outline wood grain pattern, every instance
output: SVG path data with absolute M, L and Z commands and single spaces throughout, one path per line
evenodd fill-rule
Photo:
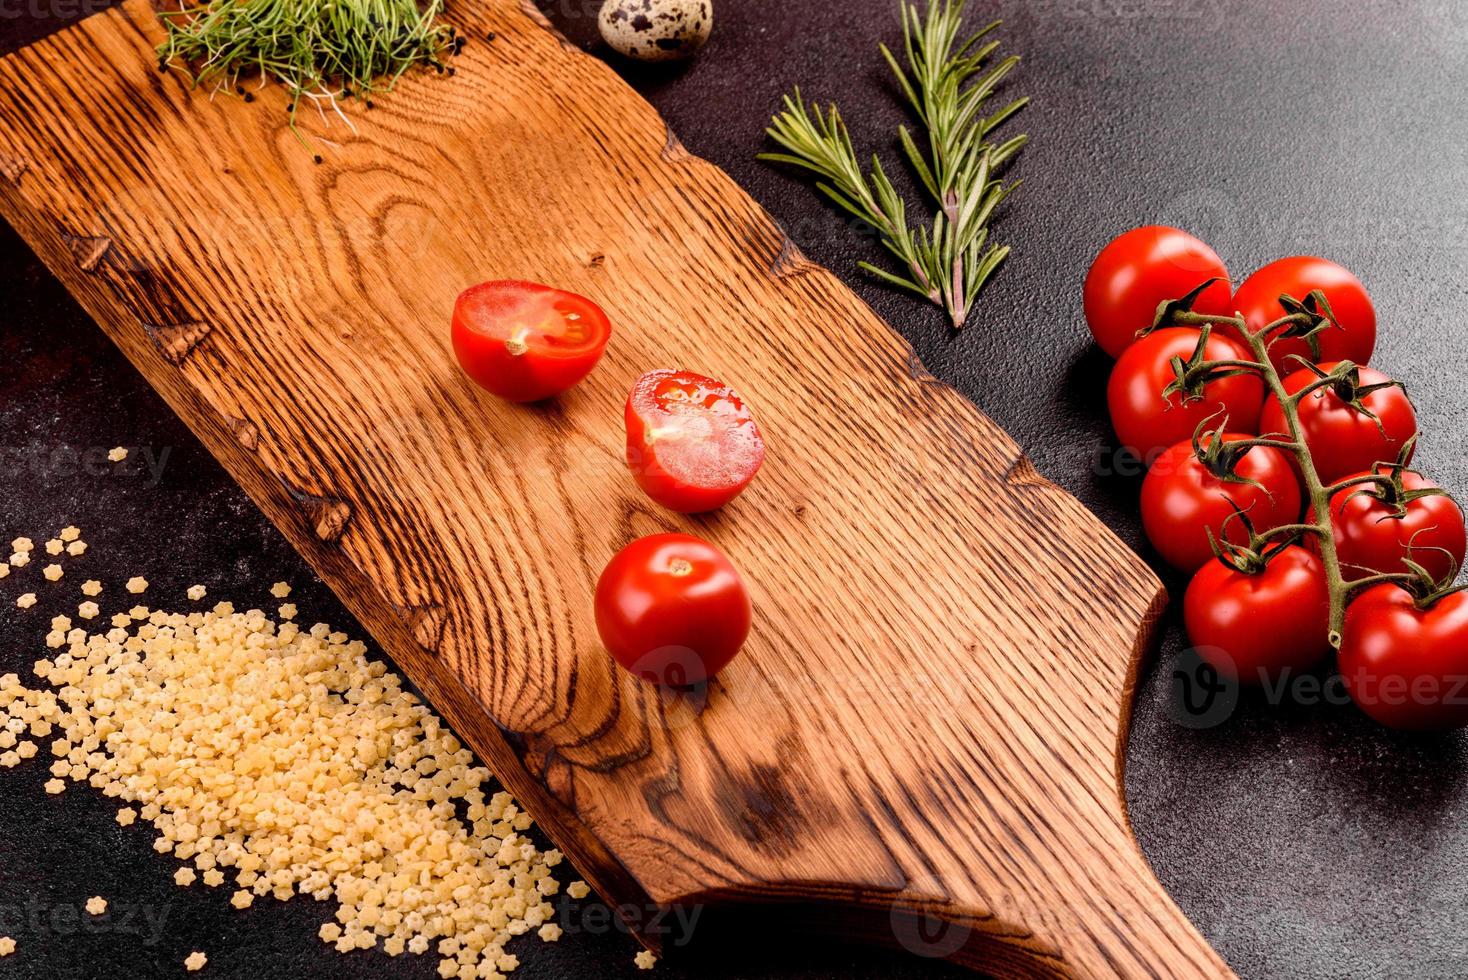
M 152 65 L 159 28 L 147 4 L 134 0 L 0 61 L 0 209 L 603 894 L 614 902 L 824 905 L 829 929 L 881 922 L 869 938 L 911 944 L 909 914 L 957 924 L 936 951 L 996 974 L 1215 976 L 1228 971 L 1154 880 L 1130 833 L 1120 789 L 1122 751 L 1139 658 L 1165 595 L 1152 574 L 1078 503 L 1039 476 L 1010 439 L 961 396 L 928 376 L 902 341 L 831 274 L 813 265 L 722 171 L 688 154 L 651 109 L 604 66 L 564 45 L 509 0 L 464 0 L 451 17 L 471 39 L 453 78 L 415 76 L 334 139 L 321 167 L 299 148 L 269 90 L 255 104 L 197 93 Z M 589 602 L 599 568 L 632 537 L 677 528 L 712 539 L 731 554 L 754 588 L 758 623 L 745 653 L 696 705 L 662 694 L 619 673 L 597 643 Z M 756 485 L 722 514 L 690 520 L 661 511 L 639 494 L 622 465 L 620 406 L 635 376 L 655 366 L 685 366 L 731 380 L 758 411 L 771 456 Z M 499 404 L 461 377 L 447 342 L 448 311 L 464 285 L 501 276 L 548 280 L 599 299 L 618 331 L 595 376 L 553 406 Z

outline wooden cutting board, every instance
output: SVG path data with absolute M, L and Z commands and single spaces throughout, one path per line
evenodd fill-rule
M 287 131 L 283 94 L 267 89 L 255 103 L 195 91 L 153 61 L 161 30 L 147 3 L 132 0 L 0 61 L 0 210 L 611 903 L 781 908 L 829 928 L 960 960 L 995 974 L 1204 976 L 1228 971 L 1155 881 L 1128 828 L 1121 788 L 1123 749 L 1139 659 L 1166 596 L 1148 569 L 1077 502 L 1039 476 L 1011 439 L 957 393 L 928 376 L 902 341 L 830 273 L 813 265 L 723 172 L 685 152 L 654 111 L 606 67 L 563 43 L 512 0 L 460 0 L 451 19 L 471 39 L 452 77 L 415 74 L 392 96 L 331 129 L 318 166 Z M 698 703 L 662 694 L 618 671 L 598 644 L 589 601 L 601 566 L 633 537 L 673 529 L 699 534 L 726 548 L 752 585 L 758 618 L 746 651 Z M 751 491 L 715 516 L 686 519 L 657 508 L 634 487 L 622 463 L 621 405 L 635 376 L 658 366 L 690 367 L 731 381 L 758 411 L 770 459 Z M 549 407 L 511 407 L 480 392 L 456 369 L 447 336 L 455 294 L 478 280 L 512 277 L 545 280 L 598 299 L 618 331 L 605 362 L 584 385 Z

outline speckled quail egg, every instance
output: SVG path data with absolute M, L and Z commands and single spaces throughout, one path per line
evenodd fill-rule
M 600 12 L 599 23 L 601 36 L 615 50 L 626 57 L 649 62 L 671 61 L 690 57 L 704 45 L 712 31 L 712 0 L 606 0 Z

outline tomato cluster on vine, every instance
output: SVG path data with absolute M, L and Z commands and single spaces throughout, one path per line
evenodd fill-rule
M 1464 514 L 1444 490 L 1411 467 L 1418 437 L 1417 416 L 1402 384 L 1369 365 L 1377 340 L 1377 311 L 1359 278 L 1335 262 L 1304 255 L 1277 260 L 1249 276 L 1235 288 L 1224 263 L 1209 245 L 1178 229 L 1150 225 L 1124 233 L 1101 250 L 1083 288 L 1086 320 L 1099 346 L 1115 358 L 1106 398 L 1119 445 L 1147 463 L 1141 502 L 1144 532 L 1160 557 L 1191 577 L 1183 603 L 1184 625 L 1198 653 L 1222 674 L 1244 683 L 1263 683 L 1315 667 L 1335 651 L 1345 687 L 1365 713 L 1393 727 L 1446 728 L 1468 725 L 1468 595 L 1453 585 L 1466 553 Z

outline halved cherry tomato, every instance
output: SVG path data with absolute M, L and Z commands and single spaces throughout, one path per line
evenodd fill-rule
M 1289 545 L 1272 558 L 1264 570 L 1252 575 L 1216 559 L 1202 566 L 1191 580 L 1184 598 L 1184 619 L 1188 636 L 1200 655 L 1224 675 L 1251 685 L 1277 680 L 1287 671 L 1304 670 L 1323 660 L 1329 651 L 1329 594 L 1322 560 L 1303 546 Z
M 1231 316 L 1231 289 L 1225 264 L 1209 246 L 1186 232 L 1163 226 L 1146 226 L 1123 233 L 1106 246 L 1093 262 L 1084 283 L 1084 312 L 1089 327 L 1099 346 L 1113 357 L 1117 357 L 1136 340 L 1138 331 L 1151 327 L 1161 304 L 1184 296 L 1211 278 L 1220 280 L 1204 290 L 1192 307 L 1195 313 Z
M 1287 294 L 1303 303 L 1311 291 L 1318 289 L 1324 292 L 1336 320 L 1336 326 L 1327 326 L 1316 335 L 1321 351 L 1321 358 L 1312 358 L 1307 340 L 1293 337 L 1276 340 L 1270 348 L 1270 360 L 1281 374 L 1291 373 L 1301 366 L 1289 354 L 1320 362 L 1350 360 L 1358 364 L 1367 364 L 1374 352 L 1377 335 L 1376 311 L 1363 285 L 1349 270 L 1329 260 L 1306 256 L 1296 256 L 1275 261 L 1263 267 L 1244 281 L 1233 298 L 1233 309 L 1243 315 L 1250 330 L 1254 331 L 1285 316 L 1287 311 L 1279 304 L 1279 296 Z
M 1257 533 L 1299 521 L 1302 503 L 1298 481 L 1286 452 L 1270 446 L 1249 447 L 1233 466 L 1234 481 L 1227 480 L 1200 460 L 1190 439 L 1170 447 L 1152 465 L 1143 483 L 1141 500 L 1143 524 L 1149 540 L 1166 561 L 1184 571 L 1193 572 L 1214 558 L 1208 532 L 1218 541 L 1227 540 L 1240 545 L 1248 544 L 1248 532 L 1242 521 L 1231 519 L 1236 509 L 1244 510 Z M 1223 436 L 1224 445 L 1251 438 L 1246 434 L 1230 433 Z M 1212 444 L 1210 436 L 1199 441 L 1205 448 Z
M 1398 490 L 1371 483 L 1343 487 L 1330 500 L 1330 514 L 1341 571 L 1348 582 L 1378 573 L 1409 573 L 1402 560 L 1408 558 L 1426 569 L 1439 581 L 1462 567 L 1468 543 L 1463 512 L 1450 496 L 1437 493 L 1405 501 L 1401 515 L 1395 501 Z M 1408 492 L 1440 488 L 1437 484 L 1412 470 L 1401 471 L 1401 488 Z M 1378 466 L 1373 473 L 1390 477 L 1391 467 Z M 1373 475 L 1360 472 L 1347 480 Z
M 1468 593 L 1458 592 L 1447 595 L 1426 608 L 1419 608 L 1413 596 L 1394 583 L 1383 583 L 1364 590 L 1347 608 L 1338 664 L 1347 692 L 1366 714 L 1388 727 L 1412 730 L 1448 730 L 1468 725 Z
M 1170 446 L 1192 437 L 1201 422 L 1218 413 L 1226 413 L 1231 431 L 1256 434 L 1264 391 L 1263 382 L 1254 374 L 1241 374 L 1208 383 L 1203 398 L 1183 404 L 1180 395 L 1175 393 L 1164 399 L 1162 392 L 1176 378 L 1169 364 L 1174 355 L 1186 361 L 1196 350 L 1201 331 L 1193 328 L 1166 328 L 1147 335 L 1125 351 L 1112 369 L 1107 394 L 1112 423 L 1121 444 L 1148 462 Z M 1204 351 L 1209 360 L 1248 359 L 1247 351 L 1240 343 L 1213 332 Z
M 611 326 L 603 310 L 590 299 L 530 281 L 496 281 L 473 286 L 458 297 L 453 314 L 452 341 L 460 365 L 473 380 L 492 393 L 512 402 L 533 402 L 557 395 L 584 379 L 600 361 L 611 335 Z
M 1404 445 L 1419 429 L 1411 402 L 1401 387 L 1382 388 L 1360 398 L 1370 416 L 1347 404 L 1350 393 L 1326 386 L 1310 393 L 1299 404 L 1298 409 L 1303 435 L 1320 478 L 1328 485 L 1348 474 L 1370 470 L 1376 463 L 1396 461 Z M 1265 402 L 1259 421 L 1261 433 L 1288 437 L 1288 425 L 1278 400 L 1272 393 Z M 1319 378 L 1310 369 L 1302 369 L 1282 379 L 1286 394 L 1295 394 Z M 1359 387 L 1390 382 L 1388 376 L 1367 366 L 1358 369 Z M 1339 365 L 1327 361 L 1319 368 L 1328 374 Z
M 652 499 L 673 511 L 701 514 L 727 504 L 749 484 L 763 463 L 765 452 L 762 436 L 749 409 L 733 389 L 719 381 L 686 371 L 659 370 L 643 375 L 634 385 L 625 407 L 628 465 L 638 484 Z
M 603 644 L 621 665 L 639 677 L 670 687 L 684 687 L 704 682 L 728 664 L 741 649 L 751 628 L 752 606 L 745 584 L 729 559 L 715 545 L 685 534 L 659 534 L 636 540 L 612 558 L 599 579 L 595 596 L 595 618 Z

